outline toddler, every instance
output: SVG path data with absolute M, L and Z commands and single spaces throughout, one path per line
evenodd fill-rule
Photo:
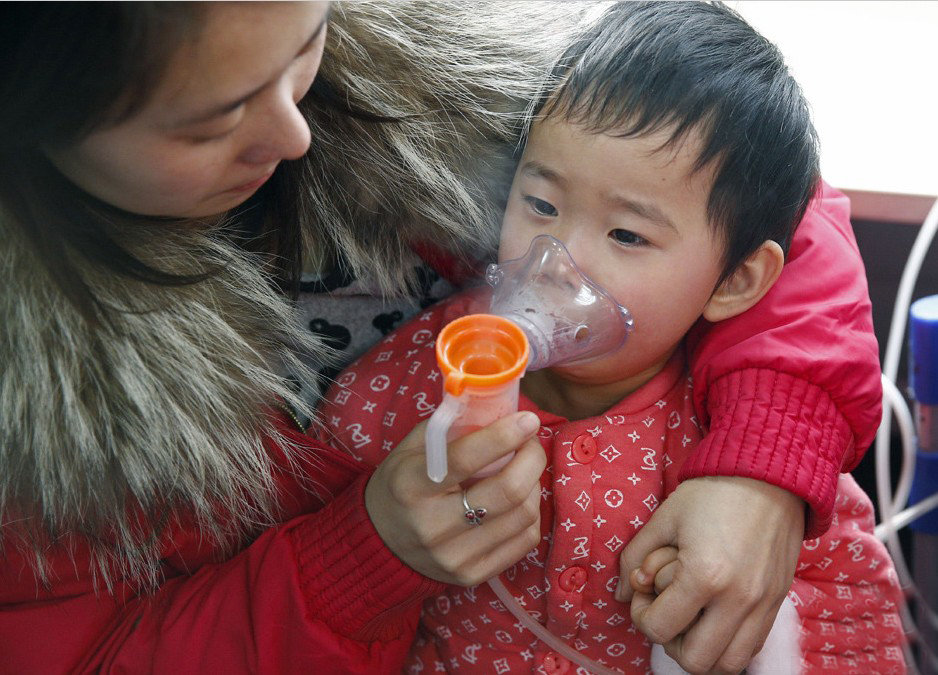
M 685 335 L 700 318 L 713 323 L 741 314 L 764 298 L 780 274 L 788 242 L 818 183 L 816 140 L 805 102 L 776 50 L 729 9 L 702 3 L 625 3 L 611 7 L 570 49 L 535 108 L 504 213 L 498 260 L 521 258 L 536 235 L 549 234 L 562 241 L 585 274 L 631 311 L 635 326 L 623 347 L 603 356 L 528 373 L 522 378 L 520 408 L 536 412 L 548 464 L 541 483 L 542 542 L 500 578 L 531 615 L 585 656 L 627 673 L 650 670 L 650 644 L 631 622 L 628 606 L 615 600 L 619 552 L 677 484 L 678 470 L 703 433 L 694 412 L 692 385 L 685 366 Z M 801 668 L 806 672 L 904 673 L 898 605 L 901 599 L 889 556 L 872 535 L 873 506 L 847 474 L 839 483 L 833 526 L 823 537 L 805 542 L 789 597 L 800 622 Z M 479 290 L 451 297 L 394 332 L 341 375 L 322 407 L 323 433 L 365 464 L 376 465 L 415 425 L 430 415 L 443 396 L 433 348 L 434 337 L 448 321 L 478 309 Z M 420 634 L 411 652 L 411 671 L 516 672 L 571 672 L 576 667 L 528 634 L 485 585 L 452 589 L 425 604 Z M 487 504 L 485 479 L 466 488 L 463 502 L 477 509 Z M 498 513 L 466 521 L 468 526 L 499 527 Z

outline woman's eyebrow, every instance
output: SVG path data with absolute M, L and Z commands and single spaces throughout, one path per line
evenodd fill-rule
M 173 127 L 184 127 L 194 125 L 226 114 L 231 112 L 250 99 L 267 86 L 270 82 L 265 82 L 250 92 L 233 101 L 215 106 L 208 110 L 194 115 L 175 123 Z M 297 52 L 297 56 L 305 53 L 318 38 L 326 27 L 331 11 L 331 6 L 320 23 L 309 38 Z

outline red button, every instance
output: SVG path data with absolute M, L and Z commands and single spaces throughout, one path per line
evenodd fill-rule
M 551 675 L 562 675 L 568 671 L 571 665 L 568 659 L 553 652 L 549 652 L 544 655 L 542 663 L 544 670 Z
M 560 587 L 565 591 L 571 592 L 583 586 L 587 580 L 587 573 L 584 568 L 576 566 L 572 566 L 563 571 L 560 575 L 558 582 Z
M 587 464 L 593 461 L 597 453 L 597 449 L 595 440 L 591 434 L 584 434 L 577 437 L 573 443 L 572 455 L 575 460 L 582 464 Z

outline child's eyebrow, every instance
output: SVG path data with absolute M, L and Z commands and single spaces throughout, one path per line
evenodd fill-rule
M 677 232 L 677 228 L 671 219 L 655 204 L 635 200 L 621 195 L 607 193 L 603 195 L 604 199 L 610 206 L 633 213 L 638 216 L 651 222 L 658 225 L 669 228 Z
M 566 185 L 566 179 L 555 171 L 537 161 L 529 160 L 521 167 L 521 173 L 537 178 L 542 178 L 551 182 L 564 186 Z

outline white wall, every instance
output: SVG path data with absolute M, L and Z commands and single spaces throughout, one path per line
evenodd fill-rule
M 938 196 L 938 2 L 860 1 L 856 2 L 738 0 L 727 2 L 780 48 L 811 105 L 822 145 L 822 169 L 824 177 L 835 186 L 848 189 Z

